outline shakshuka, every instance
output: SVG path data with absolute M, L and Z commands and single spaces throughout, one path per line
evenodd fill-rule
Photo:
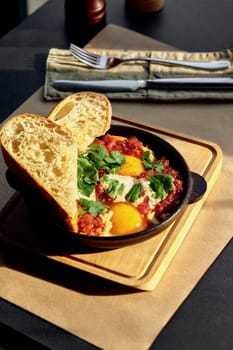
M 169 163 L 169 159 L 163 158 L 157 159 L 153 151 L 143 144 L 136 136 L 128 137 L 129 138 L 107 134 L 102 137 L 95 139 L 93 143 L 88 148 L 87 152 L 78 156 L 78 183 L 79 197 L 77 202 L 79 211 L 78 220 L 78 233 L 86 235 L 103 236 L 124 235 L 138 232 L 148 228 L 152 225 L 159 223 L 168 216 L 179 205 L 183 187 L 182 179 L 178 171 L 172 168 Z

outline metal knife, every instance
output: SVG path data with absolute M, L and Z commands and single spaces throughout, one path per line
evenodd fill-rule
M 84 90 L 92 90 L 98 92 L 126 92 L 135 91 L 139 89 L 145 88 L 150 89 L 188 89 L 233 89 L 233 78 L 229 77 L 218 77 L 212 78 L 201 77 L 195 78 L 192 77 L 188 78 L 162 78 L 151 80 L 91 80 L 87 81 L 79 80 L 55 80 L 53 83 L 53 87 L 61 91 L 65 91 L 76 92 Z

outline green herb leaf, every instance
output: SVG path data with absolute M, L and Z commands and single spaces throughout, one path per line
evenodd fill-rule
M 84 155 L 80 155 L 78 158 L 78 188 L 82 194 L 89 196 L 93 191 L 96 184 L 99 178 L 98 173 L 98 171 L 90 160 Z
M 116 151 L 112 151 L 112 153 L 111 151 L 108 158 L 107 156 L 106 162 L 110 164 L 117 165 L 115 166 L 120 166 L 125 162 L 125 158 L 120 152 Z
M 104 169 L 110 172 L 114 172 L 115 171 L 122 166 L 125 161 L 125 157 L 119 152 L 117 151 L 113 151 L 108 154 L 108 153 L 104 146 L 97 144 L 92 144 L 89 148 L 88 157 L 94 164 L 97 169 Z
M 149 151 L 145 151 L 147 152 L 144 152 L 142 160 L 143 164 L 145 168 L 145 169 L 149 170 L 153 169 L 154 164 L 151 159 L 151 152 Z
M 97 169 L 104 169 L 105 167 L 105 160 L 108 156 L 107 150 L 101 145 L 97 144 L 94 144 L 90 145 L 87 156 L 94 164 Z
M 114 179 L 108 179 L 108 177 L 106 176 L 104 176 L 104 181 L 109 185 L 107 191 L 108 195 L 112 198 L 115 198 L 119 193 L 119 195 L 123 193 L 124 189 L 124 184 L 120 183 L 118 180 Z
M 138 184 L 134 184 L 130 190 L 127 194 L 126 196 L 126 200 L 133 202 L 135 202 L 139 197 L 140 193 L 142 189 L 142 186 L 139 182 Z
M 164 169 L 164 168 L 163 164 L 161 160 L 159 160 L 155 162 L 154 165 L 155 170 L 159 173 L 161 173 Z
M 146 170 L 151 170 L 155 169 L 158 173 L 162 172 L 164 168 L 161 160 L 158 160 L 155 162 L 151 160 L 151 152 L 149 151 L 145 151 L 147 152 L 144 152 L 142 161 L 144 166 Z
M 80 198 L 80 200 L 79 201 L 82 207 L 82 211 L 83 210 L 90 213 L 91 215 L 95 217 L 107 211 L 107 206 L 98 201 L 94 201 L 88 200 L 84 198 Z
M 79 179 L 78 180 L 78 188 L 83 195 L 90 196 L 92 193 L 95 187 L 95 186 L 93 183 L 92 185 L 88 183 L 87 183 L 81 178 Z
M 175 188 L 174 183 L 174 179 L 171 175 L 167 174 L 157 174 L 150 177 L 150 186 L 155 193 L 155 198 L 157 198 L 164 199 L 167 195 L 169 191 Z

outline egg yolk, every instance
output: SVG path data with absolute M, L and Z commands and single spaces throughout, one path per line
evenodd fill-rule
M 111 220 L 112 224 L 111 232 L 109 232 L 113 235 L 118 235 L 134 233 L 141 231 L 147 228 L 147 224 L 146 220 L 138 211 L 133 205 L 126 203 L 119 202 L 112 205 L 111 209 L 113 213 Z
M 129 155 L 125 156 L 125 162 L 120 169 L 119 168 L 118 174 L 126 176 L 131 176 L 136 177 L 140 175 L 144 170 L 144 167 L 141 160 L 134 156 Z

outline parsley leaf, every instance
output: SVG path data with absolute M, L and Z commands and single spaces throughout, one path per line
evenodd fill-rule
M 79 198 L 81 199 L 79 201 L 82 207 L 82 211 L 84 212 L 88 212 L 94 217 L 95 217 L 107 211 L 107 206 L 98 201 L 94 201 L 83 198 Z
M 97 169 L 94 167 L 92 162 L 84 155 L 80 155 L 78 158 L 78 187 L 82 194 L 88 196 L 93 192 L 95 185 L 97 182 L 99 178 Z
M 163 165 L 162 160 L 159 160 L 155 162 L 154 165 L 155 170 L 159 173 L 160 173 L 164 170 L 164 166 Z
M 122 194 L 124 190 L 124 184 L 120 183 L 118 180 L 114 179 L 108 179 L 108 177 L 106 176 L 103 177 L 104 181 L 108 184 L 107 194 L 112 198 L 115 198 L 117 194 Z
M 125 161 L 125 157 L 119 152 L 117 151 L 113 151 L 108 154 L 108 153 L 105 147 L 101 145 L 97 144 L 92 144 L 89 148 L 88 154 L 88 158 L 92 161 L 97 169 L 102 169 L 106 170 L 110 172 L 114 172 L 115 171 L 121 167 Z
M 157 175 L 150 176 L 150 186 L 155 193 L 155 198 L 157 198 L 164 199 L 167 195 L 169 191 L 175 188 L 174 183 L 173 184 L 174 179 L 171 175 L 167 174 L 155 174 Z
M 142 185 L 139 183 L 135 184 L 134 184 L 128 193 L 127 192 L 126 198 L 128 201 L 135 202 L 138 198 L 142 189 Z
M 93 163 L 97 169 L 105 169 L 105 160 L 108 156 L 107 150 L 101 145 L 95 144 L 91 144 L 93 145 L 90 145 L 87 156 Z
M 151 159 L 151 155 L 150 151 L 145 151 L 147 152 L 144 152 L 142 161 L 145 168 L 146 169 L 151 170 L 149 169 L 153 169 L 153 164 L 154 164 Z
M 151 160 L 151 152 L 149 151 L 145 151 L 147 152 L 144 152 L 142 161 L 144 166 L 146 170 L 151 170 L 155 169 L 158 173 L 162 172 L 164 168 L 161 160 L 158 160 L 155 162 Z

